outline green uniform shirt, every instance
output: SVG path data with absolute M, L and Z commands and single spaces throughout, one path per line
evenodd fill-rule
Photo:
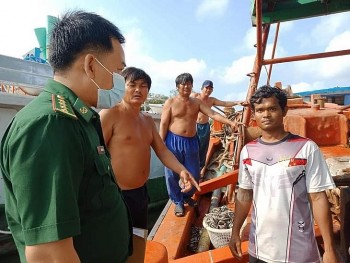
M 68 88 L 52 79 L 46 85 L 45 90 L 29 104 L 17 113 L 2 139 L 0 164 L 4 179 L 6 201 L 5 206 L 7 219 L 19 252 L 22 262 L 26 262 L 24 254 L 24 247 L 73 237 L 75 248 L 82 262 L 105 263 L 125 262 L 129 254 L 131 243 L 131 229 L 130 218 L 119 188 L 115 182 L 108 152 L 104 143 L 102 131 L 98 114 L 86 105 Z

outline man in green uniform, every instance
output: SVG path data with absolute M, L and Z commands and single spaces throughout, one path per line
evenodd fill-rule
M 21 262 L 95 262 L 111 263 L 125 262 L 132 251 L 130 218 L 119 188 L 115 181 L 110 162 L 110 157 L 103 139 L 99 116 L 90 106 L 98 106 L 105 109 L 114 104 L 123 96 L 125 88 L 124 78 L 117 74 L 126 66 L 122 44 L 126 41 L 117 27 L 97 14 L 75 11 L 65 14 L 52 31 L 50 46 L 50 63 L 54 72 L 54 78 L 47 83 L 43 92 L 28 105 L 18 112 L 5 133 L 1 145 L 1 157 L 0 162 L 5 184 L 6 201 L 5 206 L 8 222 L 21 258 Z

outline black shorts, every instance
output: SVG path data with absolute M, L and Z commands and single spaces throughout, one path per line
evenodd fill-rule
M 249 263 L 268 263 L 266 262 L 261 260 L 254 257 L 250 255 L 249 256 Z
M 129 209 L 131 215 L 133 226 L 138 228 L 147 229 L 148 218 L 147 214 L 148 210 L 148 204 L 149 200 L 148 193 L 146 185 L 136 189 L 126 190 L 122 190 L 122 193 L 125 201 Z

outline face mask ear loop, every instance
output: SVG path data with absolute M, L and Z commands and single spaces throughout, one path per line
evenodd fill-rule
M 108 72 L 112 75 L 114 74 L 112 73 L 110 73 L 112 72 L 108 70 L 97 58 L 94 59 Z
M 96 85 L 98 89 L 101 89 L 97 83 L 91 78 L 91 81 Z

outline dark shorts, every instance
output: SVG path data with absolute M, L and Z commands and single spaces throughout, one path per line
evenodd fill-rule
M 249 256 L 249 263 L 268 263 L 266 262 L 261 260 L 254 257 L 250 255 Z
M 147 229 L 148 218 L 147 214 L 148 210 L 148 202 L 149 200 L 148 193 L 146 185 L 136 189 L 126 190 L 122 190 L 122 193 L 125 201 L 129 209 L 131 215 L 133 226 L 138 228 Z
M 206 160 L 206 157 L 208 149 L 210 138 L 210 124 L 208 123 L 203 124 L 197 123 L 197 134 L 199 142 L 199 152 L 200 164 L 200 168 L 203 168 L 205 164 Z

